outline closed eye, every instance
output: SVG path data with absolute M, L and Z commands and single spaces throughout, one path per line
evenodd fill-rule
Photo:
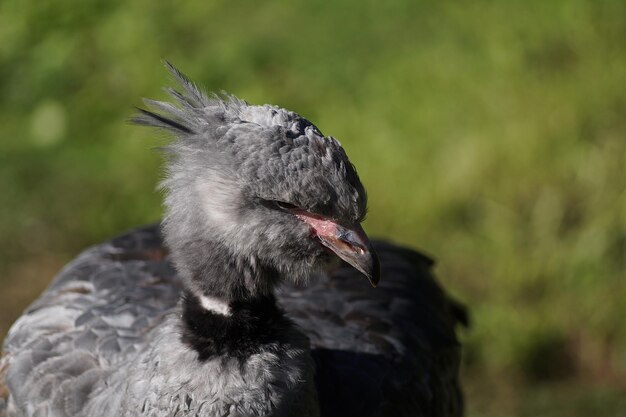
M 307 210 L 304 209 L 296 205 L 284 201 L 276 200 L 265 200 L 265 203 L 270 206 L 285 212 L 288 212 L 292 214 L 306 214 L 320 218 L 330 219 L 335 220 L 330 216 L 329 216 Z
M 295 209 L 299 209 L 300 208 L 295 205 L 287 202 L 275 200 L 271 202 L 278 208 L 282 210 L 288 210 L 290 211 Z

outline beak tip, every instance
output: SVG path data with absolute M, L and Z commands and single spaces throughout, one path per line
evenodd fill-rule
M 319 243 L 327 248 L 350 265 L 367 277 L 372 287 L 376 288 L 380 280 L 380 261 L 372 245 L 360 225 L 356 225 L 352 230 L 336 224 L 332 232 L 318 233 Z
M 373 288 L 377 287 L 380 281 L 380 262 L 376 253 L 372 250 L 371 250 L 370 254 L 371 253 L 373 264 L 371 270 L 371 274 L 368 274 L 368 278 Z

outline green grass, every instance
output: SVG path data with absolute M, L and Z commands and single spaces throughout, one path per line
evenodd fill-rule
M 344 1 L 238 2 L 68 1 L 8 0 L 0 3 L 0 276 L 3 291 L 0 295 L 1 334 L 61 265 L 87 245 L 160 217 L 160 196 L 153 190 L 159 178 L 159 155 L 151 150 L 166 140 L 125 122 L 142 96 L 163 97 L 159 89 L 168 81 L 159 59 L 166 57 L 207 88 L 232 92 L 254 103 L 275 103 L 300 112 L 343 143 L 370 193 L 368 232 L 435 253 L 442 282 L 471 307 L 474 326 L 464 337 L 466 345 L 465 372 L 470 416 L 552 416 L 625 415 L 626 399 L 626 279 L 626 19 L 625 1 L 405 1 L 383 2 Z

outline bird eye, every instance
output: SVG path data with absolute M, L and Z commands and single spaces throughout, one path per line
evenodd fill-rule
M 290 203 L 285 202 L 276 200 L 273 202 L 275 206 L 282 210 L 290 210 L 297 209 L 298 207 Z

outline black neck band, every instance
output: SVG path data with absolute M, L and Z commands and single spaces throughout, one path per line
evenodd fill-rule
M 242 359 L 260 351 L 263 346 L 269 343 L 280 341 L 285 332 L 292 324 L 277 305 L 273 295 L 246 300 L 231 301 L 229 304 L 230 314 L 224 315 L 205 309 L 197 297 L 189 293 L 184 293 L 182 304 L 182 341 L 197 352 L 199 360 L 205 361 L 215 356 L 230 356 Z

